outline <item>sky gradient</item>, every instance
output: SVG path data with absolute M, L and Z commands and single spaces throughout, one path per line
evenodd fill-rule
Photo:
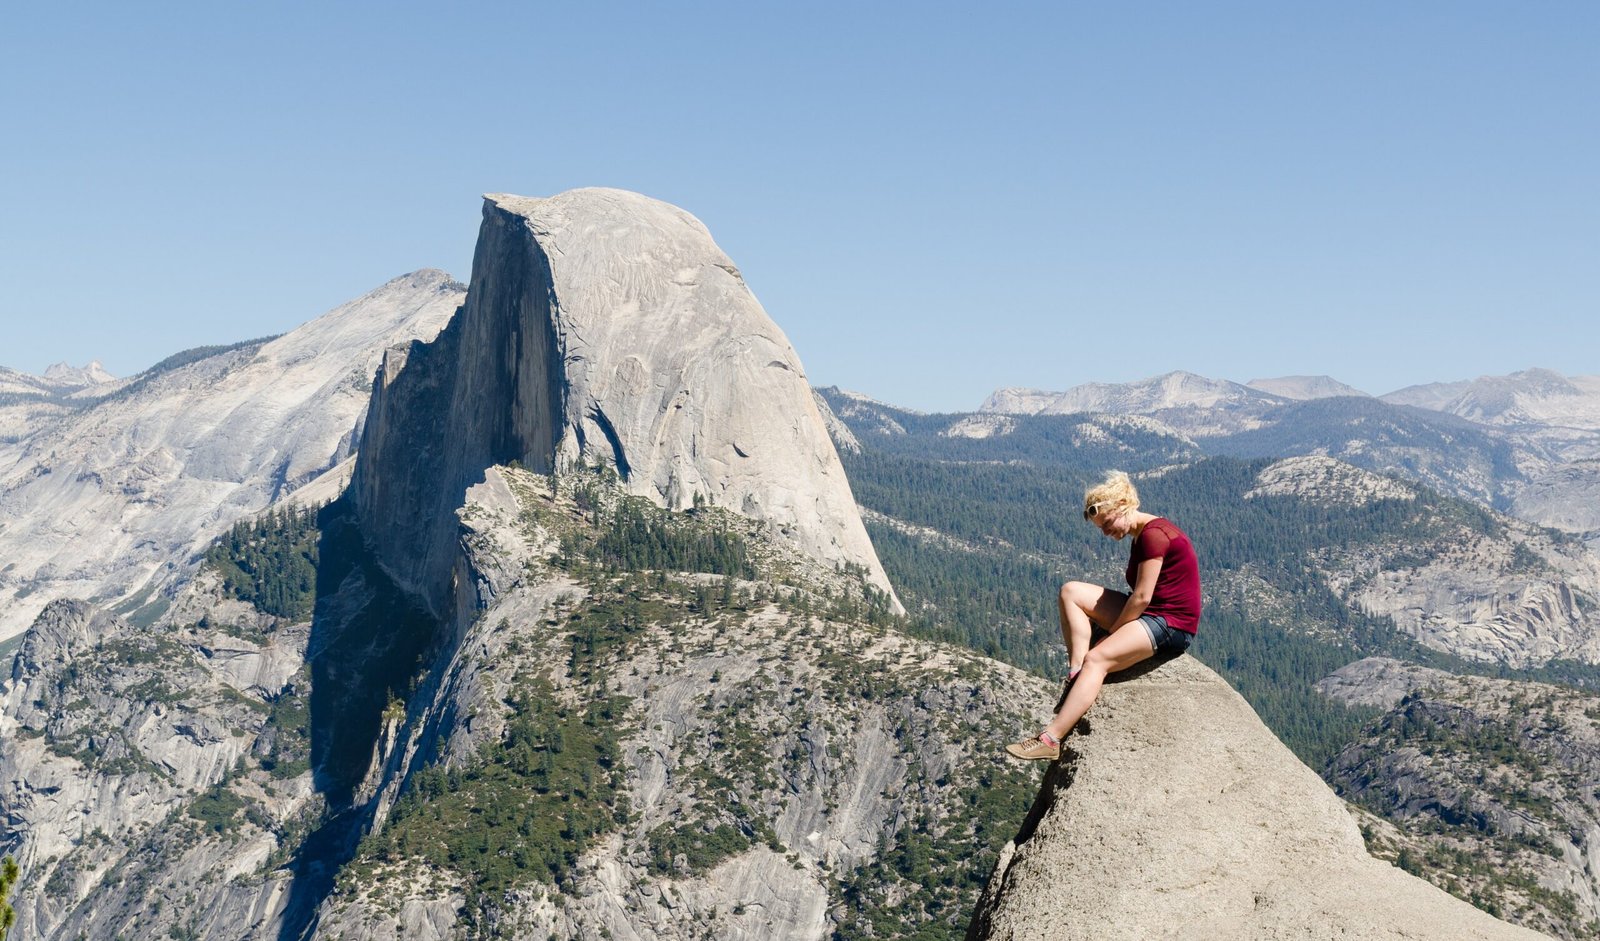
M 281 333 L 408 270 L 437 266 L 466 281 L 484 192 L 547 195 L 585 184 L 624 187 L 678 204 L 701 218 L 799 352 L 811 380 L 928 411 L 972 410 L 995 388 L 1135 380 L 1178 368 L 1229 379 L 1324 373 L 1373 393 L 1542 365 L 1569 374 L 1600 374 L 1600 4 L 1586 2 L 874 4 L 473 4 L 14 5 L 0 37 L 0 365 L 37 373 L 61 360 L 132 374 L 183 348 Z

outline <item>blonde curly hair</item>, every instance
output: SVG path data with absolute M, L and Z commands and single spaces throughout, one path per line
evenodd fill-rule
M 1140 502 L 1137 490 L 1128 475 L 1121 471 L 1110 471 L 1101 483 L 1089 489 L 1084 496 L 1084 519 L 1090 520 L 1108 513 L 1116 515 L 1137 510 Z

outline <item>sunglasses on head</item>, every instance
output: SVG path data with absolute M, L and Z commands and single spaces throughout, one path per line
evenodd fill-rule
M 1098 514 L 1100 508 L 1109 504 L 1101 502 L 1088 505 L 1083 512 L 1083 516 L 1084 520 L 1088 521 Z

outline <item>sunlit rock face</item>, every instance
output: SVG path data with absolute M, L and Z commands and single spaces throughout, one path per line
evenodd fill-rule
M 1200 662 L 1184 657 L 1132 682 L 1107 686 L 1061 761 L 1045 769 L 1040 797 L 1015 844 L 1004 849 L 968 932 L 969 941 L 1082 938 L 1086 932 L 1131 939 L 1306 938 L 1391 939 L 1533 939 L 1545 936 L 1505 923 L 1367 853 L 1355 820 L 1334 792 L 1272 735 L 1240 696 Z
M 797 355 L 701 223 L 682 209 L 633 193 L 608 189 L 580 189 L 545 199 L 493 194 L 486 198 L 468 302 L 436 342 L 392 350 L 377 378 L 355 483 L 364 530 L 397 581 L 427 599 L 438 613 L 449 609 L 456 536 L 453 512 L 488 465 L 516 461 L 541 472 L 602 463 L 614 468 L 630 491 L 676 509 L 701 501 L 770 522 L 788 542 L 820 560 L 865 567 L 874 584 L 889 589 Z
M 21 633 L 49 602 L 61 598 L 90 598 L 123 611 L 155 604 L 193 574 L 199 553 L 235 522 L 260 511 L 322 475 L 341 477 L 340 463 L 351 457 L 376 368 L 385 350 L 397 343 L 434 338 L 461 302 L 463 287 L 442 270 L 423 270 L 399 277 L 271 341 L 188 351 L 125 381 L 78 387 L 34 383 L 56 396 L 41 406 L 55 411 L 0 437 L 0 640 Z M 83 383 L 102 375 L 90 368 L 56 374 Z M 9 379 L 0 375 L 1 401 Z

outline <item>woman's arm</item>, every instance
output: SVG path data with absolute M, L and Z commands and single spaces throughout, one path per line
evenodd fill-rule
M 1137 620 L 1152 600 L 1154 590 L 1163 562 L 1163 557 L 1145 559 L 1139 564 L 1133 589 L 1111 628 L 1113 633 L 1122 626 Z

